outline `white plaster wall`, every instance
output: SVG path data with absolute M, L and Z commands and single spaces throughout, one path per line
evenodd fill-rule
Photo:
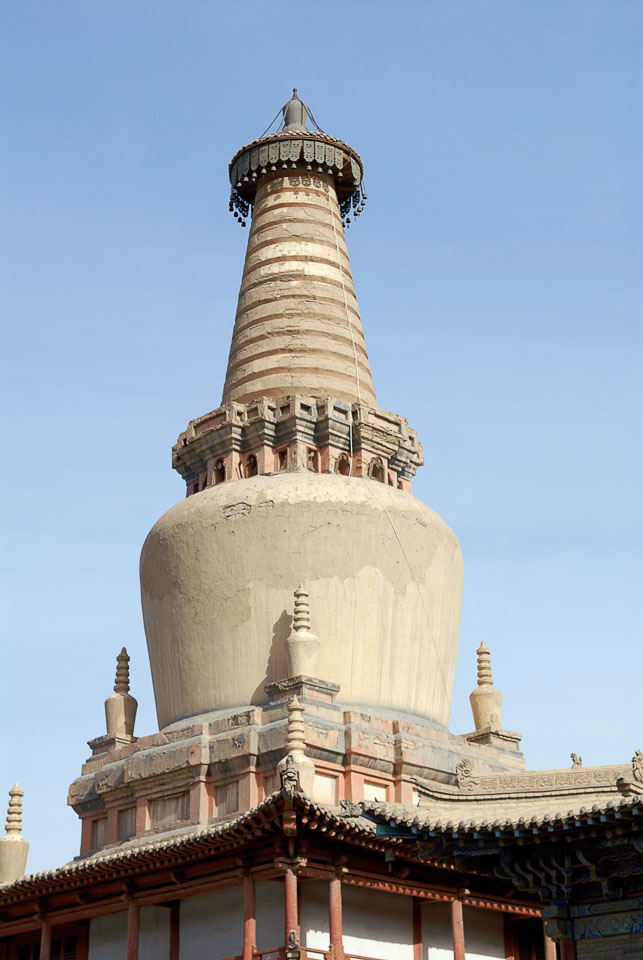
M 466 960 L 494 960 L 505 957 L 504 942 L 504 926 L 502 913 L 470 907 L 465 907 L 463 913 L 465 941 Z
M 170 909 L 166 907 L 149 906 L 141 908 L 140 915 L 139 940 L 139 960 L 165 960 L 169 955 L 170 917 Z
M 374 958 L 378 960 L 413 960 L 412 929 L 412 899 L 407 896 L 371 891 L 344 884 L 342 889 L 343 899 L 343 914 L 344 948 L 346 952 Z
M 463 912 L 466 960 L 494 960 L 505 957 L 503 917 L 501 913 L 466 907 Z M 451 923 L 450 903 L 423 903 L 421 912 L 422 920 L 423 953 L 426 960 L 453 960 L 453 945 Z
M 329 886 L 327 882 L 321 881 L 306 881 L 300 884 L 300 922 L 302 943 L 307 947 L 326 951 L 330 949 L 329 932 Z
M 118 913 L 92 918 L 90 922 L 89 937 L 89 960 L 125 960 L 126 954 L 127 928 L 127 910 Z
M 198 896 L 182 899 L 180 909 L 180 960 L 202 960 L 207 957 L 216 960 L 241 954 L 243 941 L 243 895 L 241 885 Z M 156 955 L 162 960 L 164 953 Z
M 453 944 L 451 928 L 450 907 L 449 903 L 425 902 L 421 907 L 423 954 L 426 960 L 453 960 Z
M 257 946 L 258 950 L 265 950 L 277 947 L 283 947 L 285 942 L 285 912 L 284 883 L 283 879 L 257 882 L 256 887 Z

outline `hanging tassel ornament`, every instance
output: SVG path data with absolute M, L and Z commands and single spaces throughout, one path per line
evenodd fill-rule
M 230 212 L 232 212 L 234 219 L 238 221 L 241 226 L 245 228 L 247 219 L 251 213 L 251 204 L 240 196 L 236 189 L 233 189 L 230 196 L 229 207 Z

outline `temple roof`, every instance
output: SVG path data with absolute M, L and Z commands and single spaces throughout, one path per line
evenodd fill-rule
M 451 851 L 454 843 L 475 843 L 500 840 L 518 842 L 543 838 L 552 841 L 572 834 L 582 838 L 590 831 L 604 833 L 617 826 L 629 827 L 643 821 L 643 796 L 636 796 L 573 813 L 526 820 L 522 817 L 493 822 L 483 820 L 442 823 L 411 806 L 365 801 L 354 803 L 345 800 L 338 809 L 317 803 L 301 792 L 290 795 L 282 788 L 242 815 L 205 827 L 182 828 L 150 838 L 128 841 L 115 848 L 53 869 L 32 874 L 12 883 L 0 886 L 0 907 L 70 888 L 79 888 L 90 882 L 129 876 L 174 863 L 210 858 L 213 854 L 237 847 L 244 841 L 282 831 L 282 815 L 292 810 L 303 828 L 372 847 L 394 847 L 401 854 L 400 845 L 411 840 L 413 849 L 406 848 L 403 856 L 422 860 L 422 852 L 415 849 L 415 844 L 438 838 L 448 843 Z M 436 850 L 429 854 L 433 862 L 453 856 Z

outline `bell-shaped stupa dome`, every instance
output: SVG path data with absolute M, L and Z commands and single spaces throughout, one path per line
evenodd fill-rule
M 243 225 L 251 225 L 221 407 L 191 421 L 173 449 L 173 464 L 186 481 L 187 497 L 156 522 L 144 545 L 140 564 L 143 610 L 160 726 L 210 711 L 266 702 L 265 685 L 287 677 L 293 591 L 304 581 L 316 611 L 319 677 L 340 684 L 339 701 L 418 714 L 444 727 L 448 720 L 457 652 L 463 569 L 458 541 L 443 520 L 410 493 L 411 480 L 423 460 L 422 449 L 406 418 L 378 409 L 344 234 L 351 218 L 363 209 L 363 165 L 354 148 L 320 130 L 296 94 L 282 109 L 283 126 L 241 148 L 230 163 L 230 208 Z

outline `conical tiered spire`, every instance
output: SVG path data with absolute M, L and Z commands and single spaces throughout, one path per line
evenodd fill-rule
M 296 394 L 318 397 L 332 397 L 375 405 L 376 399 L 342 225 L 338 192 L 350 199 L 361 187 L 361 162 L 351 147 L 323 133 L 308 131 L 305 126 L 309 110 L 295 94 L 284 108 L 285 129 L 243 148 L 231 165 L 234 198 L 254 207 L 222 402 L 248 402 L 262 396 L 279 397 Z

